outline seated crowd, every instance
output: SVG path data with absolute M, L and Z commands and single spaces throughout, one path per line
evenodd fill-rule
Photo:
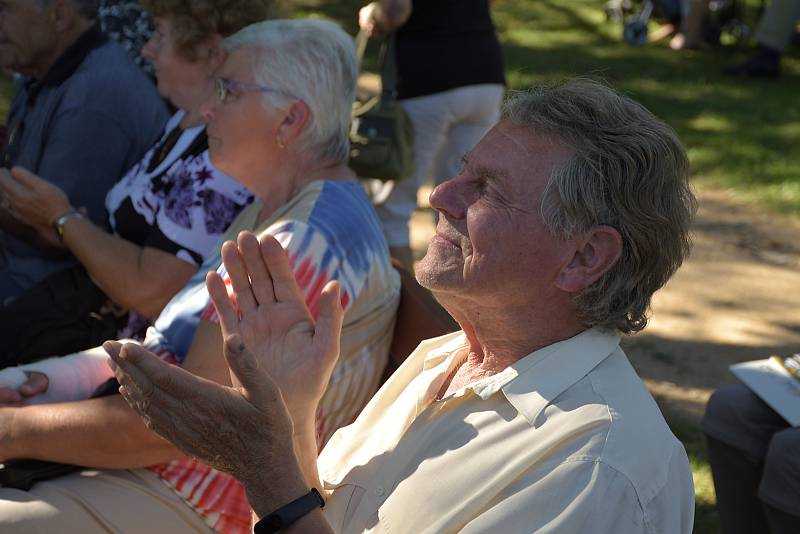
M 141 53 L 152 64 L 156 84 L 98 27 L 94 0 L 9 1 L 0 6 L 0 64 L 18 74 L 0 176 L 0 314 L 6 338 L 28 331 L 0 351 L 0 458 L 8 470 L 25 468 L 24 458 L 74 466 L 69 473 L 0 487 L 0 532 L 518 532 L 691 533 L 694 519 L 694 489 L 687 455 L 619 346 L 621 335 L 644 330 L 651 298 L 678 269 L 690 250 L 689 228 L 697 205 L 689 184 L 688 156 L 673 130 L 640 105 L 600 82 L 578 79 L 510 94 L 496 123 L 464 157 L 462 171 L 435 187 L 429 201 L 438 214 L 436 232 L 414 275 L 458 323 L 458 330 L 422 343 L 385 379 L 401 287 L 380 222 L 361 183 L 348 166 L 350 122 L 358 72 L 354 41 L 332 21 L 273 19 L 273 0 L 144 0 L 156 28 Z M 113 336 L 74 323 L 76 300 L 91 300 L 113 310 Z

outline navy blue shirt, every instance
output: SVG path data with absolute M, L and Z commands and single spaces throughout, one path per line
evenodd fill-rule
M 92 221 L 101 225 L 106 225 L 105 197 L 110 188 L 158 139 L 169 116 L 167 108 L 153 84 L 117 43 L 110 40 L 94 25 L 82 35 L 54 64 L 42 80 L 19 79 L 8 121 L 8 140 L 2 159 L 4 167 L 19 165 L 57 185 L 66 192 L 73 206 L 86 208 Z M 0 301 L 16 295 L 53 272 L 73 265 L 75 261 L 71 256 L 55 258 L 50 253 L 7 233 L 0 232 Z

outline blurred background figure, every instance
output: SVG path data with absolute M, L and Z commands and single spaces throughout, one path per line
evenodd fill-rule
M 168 117 L 167 109 L 152 83 L 118 45 L 101 32 L 96 19 L 97 3 L 92 0 L 52 0 L 48 2 L 9 0 L 0 5 L 0 66 L 21 75 L 17 80 L 8 120 L 8 139 L 2 155 L 2 164 L 13 173 L 22 167 L 63 190 L 72 205 L 85 208 L 89 219 L 103 227 L 106 222 L 104 199 L 109 189 L 157 140 Z M 0 303 L 14 297 L 52 273 L 74 265 L 74 258 L 42 239 L 37 231 L 17 218 L 7 198 L 3 197 L 0 213 Z M 0 174 L 10 178 L 5 168 Z
M 413 268 L 413 258 L 409 243 L 409 221 L 417 205 L 417 189 L 431 178 L 437 184 L 459 172 L 462 158 L 497 120 L 505 82 L 502 53 L 490 15 L 489 0 L 380 0 L 364 6 L 359 12 L 359 26 L 372 37 L 380 37 L 394 32 L 398 81 L 398 98 L 414 126 L 415 171 L 412 175 L 389 186 L 388 196 L 378 200 L 376 209 L 383 226 L 392 255 L 407 268 Z
M 721 387 L 710 398 L 702 425 L 708 441 L 709 458 L 712 469 L 722 534 L 744 533 L 787 534 L 800 532 L 800 455 L 800 429 L 790 427 L 786 421 L 743 384 L 738 383 Z
M 756 39 L 758 44 L 756 52 L 745 63 L 727 68 L 724 72 L 728 75 L 764 78 L 776 78 L 780 76 L 780 60 L 796 33 L 796 28 L 800 18 L 800 0 L 772 0 L 764 12 L 759 22 L 756 34 Z

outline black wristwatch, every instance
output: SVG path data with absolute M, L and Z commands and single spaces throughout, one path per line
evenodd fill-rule
M 279 532 L 317 508 L 323 508 L 325 504 L 323 497 L 316 488 L 312 488 L 309 493 L 285 505 L 260 519 L 254 526 L 254 534 L 269 534 Z

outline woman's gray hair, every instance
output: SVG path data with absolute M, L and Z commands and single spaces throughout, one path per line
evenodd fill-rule
M 229 53 L 244 48 L 253 49 L 257 55 L 253 72 L 256 82 L 283 92 L 305 102 L 311 112 L 311 124 L 298 140 L 298 151 L 310 151 L 312 155 L 324 160 L 346 162 L 349 157 L 349 127 L 358 71 L 354 42 L 336 23 L 314 19 L 270 20 L 248 26 L 224 41 L 224 47 Z M 278 106 L 286 98 L 278 94 L 264 93 L 266 103 Z
M 618 261 L 602 278 L 575 296 L 574 301 L 584 324 L 629 333 L 645 328 L 652 294 L 667 282 L 688 255 L 691 245 L 689 229 L 697 204 L 688 182 L 689 166 L 686 153 L 674 130 L 639 104 L 596 80 L 579 78 L 569 82 L 512 93 L 504 104 L 504 119 L 552 137 L 573 149 L 574 155 L 551 175 L 543 193 L 540 211 L 544 223 L 556 237 L 566 239 L 586 233 L 595 225 L 608 225 L 615 228 L 622 237 L 622 254 Z

